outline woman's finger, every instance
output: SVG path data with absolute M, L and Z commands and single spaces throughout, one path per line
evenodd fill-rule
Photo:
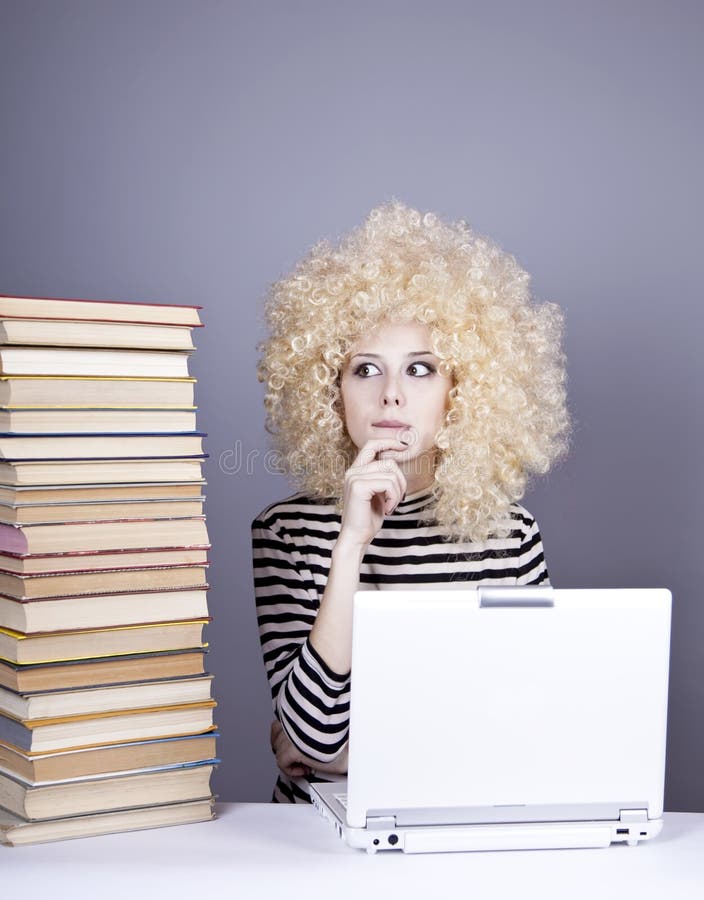
M 398 503 L 406 491 L 407 481 L 405 476 L 395 461 L 391 460 L 381 460 L 370 463 L 357 469 L 349 469 L 345 477 L 345 490 L 346 494 L 359 491 L 367 500 L 371 498 L 370 490 L 372 484 L 381 482 L 395 486 Z
M 382 500 L 384 512 L 388 514 L 396 507 L 403 497 L 404 489 L 400 481 L 391 474 L 383 475 L 371 473 L 361 475 L 349 483 L 346 498 L 348 502 L 359 500 L 366 502 L 373 501 L 376 496 Z
M 364 465 L 378 458 L 378 455 L 386 451 L 394 451 L 401 453 L 409 449 L 409 444 L 394 438 L 385 438 L 373 439 L 364 444 L 360 450 L 352 463 L 352 467 Z
M 401 489 L 401 494 L 405 493 L 407 483 L 406 478 L 396 461 L 389 458 L 387 459 L 375 460 L 360 466 L 351 466 L 347 471 L 345 475 L 345 480 L 346 484 L 362 479 L 366 476 L 372 476 L 391 477 L 398 483 Z

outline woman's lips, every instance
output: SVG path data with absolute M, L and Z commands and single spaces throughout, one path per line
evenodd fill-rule
M 381 428 L 396 429 L 408 429 L 410 426 L 406 423 L 393 420 L 384 420 L 380 421 L 371 423 L 373 427 Z

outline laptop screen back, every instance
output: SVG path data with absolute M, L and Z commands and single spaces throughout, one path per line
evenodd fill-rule
M 663 799 L 671 596 L 667 590 L 557 590 L 512 588 L 483 590 L 358 592 L 355 598 L 347 824 L 363 827 L 368 811 L 432 811 L 431 816 L 473 810 L 493 821 L 505 821 L 529 819 L 531 807 L 544 816 L 552 807 L 579 818 L 581 810 L 624 804 L 645 806 L 651 819 L 661 815 Z

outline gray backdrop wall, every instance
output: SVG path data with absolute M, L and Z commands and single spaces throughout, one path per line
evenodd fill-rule
M 251 584 L 248 528 L 255 513 L 290 490 L 284 478 L 267 471 L 255 345 L 261 336 L 261 301 L 267 287 L 321 236 L 335 237 L 359 222 L 374 204 L 393 197 L 451 218 L 465 218 L 514 253 L 533 276 L 536 295 L 564 305 L 575 441 L 569 461 L 533 489 L 526 502 L 541 523 L 553 581 L 559 586 L 669 586 L 674 593 L 667 792 L 668 809 L 704 810 L 704 609 L 700 600 L 702 480 L 701 239 L 704 6 L 696 0 L 421 2 L 301 0 L 1 0 L 0 9 L 1 188 L 0 292 L 203 305 L 204 328 L 192 368 L 199 381 L 200 425 L 209 432 L 208 517 L 213 546 L 210 637 L 222 735 L 216 788 L 225 800 L 267 800 L 274 772 L 268 749 L 269 699 L 258 650 Z M 627 690 L 639 672 L 626 672 L 616 690 Z

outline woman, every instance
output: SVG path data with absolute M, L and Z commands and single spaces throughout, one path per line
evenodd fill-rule
M 352 602 L 357 587 L 387 589 L 545 583 L 548 578 L 538 526 L 519 503 L 531 473 L 544 473 L 565 450 L 568 429 L 560 311 L 552 304 L 536 305 L 529 296 L 528 276 L 511 256 L 461 223 L 447 224 L 395 202 L 373 210 L 364 224 L 337 246 L 319 243 L 291 274 L 273 286 L 266 308 L 271 335 L 264 344 L 259 376 L 266 384 L 267 423 L 301 492 L 268 508 L 253 523 L 255 586 L 260 636 L 275 712 L 271 744 L 282 772 L 273 795 L 276 801 L 309 802 L 308 781 L 345 771 L 348 732 Z

